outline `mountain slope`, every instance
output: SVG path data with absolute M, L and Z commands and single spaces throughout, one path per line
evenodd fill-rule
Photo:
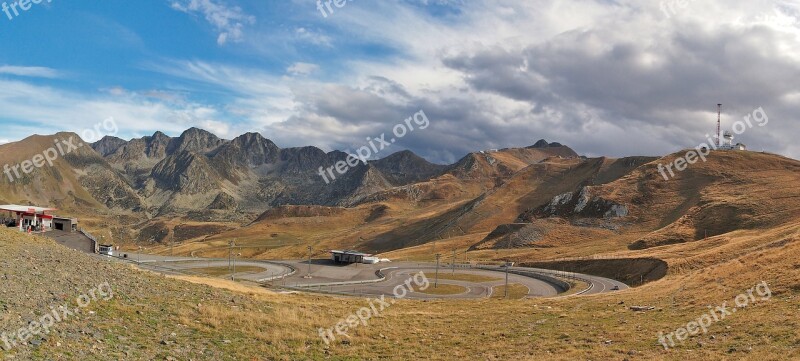
M 0 163 L 5 164 L 12 168 L 27 161 L 32 161 L 44 154 L 57 155 L 51 165 L 44 161 L 41 167 L 31 167 L 32 171 L 26 174 L 19 168 L 19 178 L 11 170 L 11 180 L 6 173 L 0 180 L 0 198 L 7 202 L 12 203 L 54 206 L 67 212 L 76 212 L 82 215 L 88 208 L 103 213 L 113 210 L 125 213 L 142 209 L 142 200 L 123 176 L 90 147 L 83 143 L 75 133 L 58 133 L 51 136 L 32 136 L 19 142 L 0 145 Z M 66 143 L 70 143 L 76 149 L 72 149 Z
M 800 188 L 794 186 L 800 179 L 800 161 L 764 153 L 731 151 L 711 153 L 707 162 L 698 162 L 668 181 L 658 171 L 658 165 L 672 162 L 684 153 L 674 154 L 646 164 L 615 181 L 595 186 L 588 186 L 555 197 L 549 202 L 531 209 L 520 216 L 520 221 L 531 222 L 544 218 L 557 217 L 569 220 L 588 219 L 606 223 L 629 224 L 630 231 L 642 233 L 630 246 L 631 249 L 641 249 L 670 244 L 696 241 L 742 229 L 765 229 L 798 221 L 800 217 Z

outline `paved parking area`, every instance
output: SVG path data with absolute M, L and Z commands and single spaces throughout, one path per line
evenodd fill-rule
M 56 242 L 69 248 L 75 249 L 87 253 L 94 253 L 94 247 L 91 240 L 80 232 L 69 232 L 54 230 L 43 233 L 43 235 L 56 241 Z

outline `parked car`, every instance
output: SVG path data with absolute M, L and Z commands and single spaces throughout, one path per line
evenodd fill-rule
M 619 286 L 616 286 L 616 285 L 612 287 L 611 290 L 616 290 L 614 291 L 619 290 L 620 290 Z

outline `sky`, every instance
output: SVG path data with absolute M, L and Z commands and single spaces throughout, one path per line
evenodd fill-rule
M 316 146 L 324 150 L 354 150 L 387 133 L 421 110 L 431 125 L 404 135 L 377 157 L 408 149 L 436 163 L 452 163 L 473 150 L 528 146 L 540 139 L 561 142 L 588 156 L 662 155 L 698 145 L 716 130 L 717 104 L 722 102 L 724 130 L 761 107 L 769 122 L 748 127 L 735 139 L 758 151 L 764 150 L 800 159 L 796 137 L 800 130 L 800 1 L 774 0 L 468 0 L 350 0 L 326 7 L 327 0 L 102 0 L 43 0 L 25 10 L 16 5 L 0 13 L 0 142 L 19 140 L 31 135 L 70 131 L 82 135 L 114 135 L 126 139 L 151 135 L 158 130 L 175 137 L 190 127 L 200 127 L 228 140 L 247 132 L 259 132 L 281 147 Z

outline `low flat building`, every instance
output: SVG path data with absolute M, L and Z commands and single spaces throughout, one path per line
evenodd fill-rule
M 330 251 L 331 255 L 331 259 L 336 263 L 365 263 L 365 258 L 368 258 L 372 255 L 356 251 L 348 250 L 341 251 L 337 250 Z
M 52 229 L 57 230 L 68 232 L 77 232 L 78 221 L 76 218 L 72 218 L 64 217 L 54 216 L 52 222 Z

